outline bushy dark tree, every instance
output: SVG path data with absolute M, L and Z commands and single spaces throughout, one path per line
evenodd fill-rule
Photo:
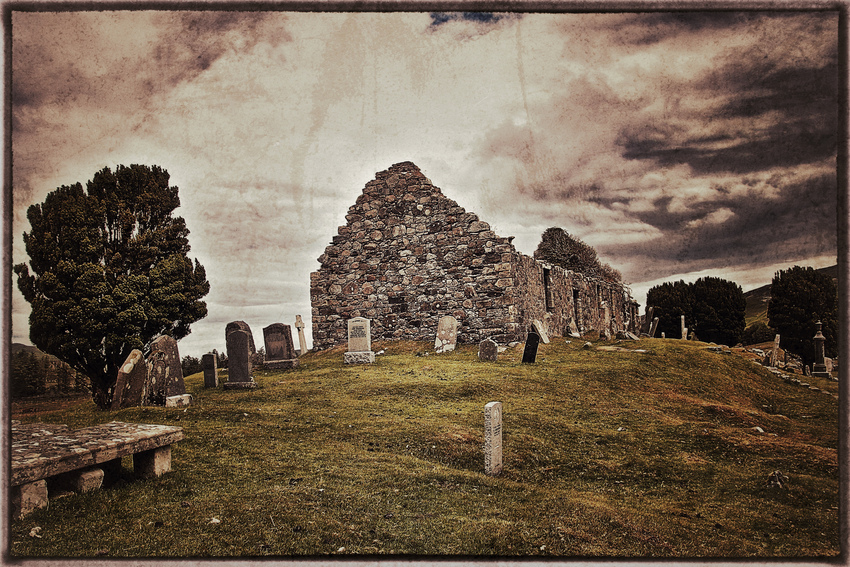
M 761 321 L 759 321 L 745 328 L 741 338 L 742 345 L 753 345 L 763 343 L 774 340 L 776 332 L 765 323 Z
M 669 338 L 679 338 L 681 334 L 681 316 L 685 315 L 685 323 L 689 331 L 694 331 L 702 341 L 731 345 L 738 344 L 745 327 L 745 317 L 746 301 L 740 286 L 732 282 L 714 277 L 703 277 L 690 285 L 681 280 L 677 282 L 666 282 L 650 289 L 647 295 L 647 306 L 654 306 L 654 316 L 659 317 L 657 336 L 663 331 Z
M 12 398 L 18 398 L 40 394 L 46 392 L 46 384 L 44 375 L 42 365 L 37 356 L 31 352 L 20 351 L 10 356 L 10 378 L 9 376 L 10 393 Z
M 816 333 L 816 322 L 820 319 L 825 340 L 826 356 L 833 357 L 837 355 L 838 322 L 837 295 L 836 285 L 832 278 L 809 267 L 794 266 L 787 270 L 781 270 L 775 274 L 771 286 L 771 298 L 768 305 L 768 317 L 770 325 L 780 336 L 780 343 L 783 348 L 803 358 L 805 364 L 812 364 L 815 360 L 815 348 L 813 338 Z
M 699 337 L 702 341 L 728 345 L 736 345 L 740 340 L 746 325 L 745 319 L 746 301 L 740 286 L 733 282 L 715 277 L 703 277 L 692 284 L 693 304 L 690 316 L 686 315 L 686 323 Z
M 133 349 L 148 350 L 153 339 L 164 334 L 179 339 L 189 334 L 192 323 L 206 316 L 206 304 L 200 299 L 210 291 L 203 266 L 189 259 L 188 230 L 182 218 L 173 216 L 173 211 L 179 206 L 178 187 L 168 185 L 169 173 L 157 166 L 119 165 L 114 173 L 108 167 L 97 172 L 84 190 L 80 183 L 60 187 L 48 195 L 43 203 L 28 208 L 31 231 L 23 236 L 30 263 L 15 265 L 19 288 L 32 307 L 30 319 L 30 338 L 39 349 L 57 357 L 90 378 L 93 398 L 100 408 L 108 407 L 119 367 Z
M 663 331 L 668 338 L 679 338 L 681 331 L 681 315 L 685 315 L 687 324 L 693 309 L 694 300 L 692 286 L 682 280 L 675 282 L 665 282 L 650 289 L 647 293 L 647 307 L 654 307 L 653 317 L 658 317 L 659 321 L 655 336 L 660 337 Z
M 590 246 L 570 235 L 561 228 L 553 227 L 545 230 L 541 237 L 541 241 L 533 256 L 536 259 L 551 263 L 569 270 L 614 282 L 622 282 L 622 277 L 620 272 L 599 260 L 596 251 Z
M 203 371 L 202 365 L 200 359 L 187 355 L 182 358 L 181 362 L 182 372 L 184 376 L 188 376 L 193 374 L 198 373 Z

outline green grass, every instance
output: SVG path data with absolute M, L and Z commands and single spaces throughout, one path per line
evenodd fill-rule
M 430 349 L 425 343 L 391 342 L 374 345 L 387 350 L 374 365 L 345 366 L 341 349 L 305 355 L 296 371 L 254 371 L 259 388 L 253 391 L 204 390 L 201 374 L 185 378 L 195 404 L 188 408 L 132 408 L 101 413 L 90 403 L 22 420 L 56 422 L 78 427 L 115 420 L 180 425 L 187 438 L 172 448 L 172 472 L 154 480 L 134 481 L 128 457 L 122 481 L 98 491 L 52 500 L 49 507 L 11 524 L 11 557 L 80 556 L 285 556 L 347 554 L 550 556 L 832 557 L 839 553 L 838 510 L 837 399 L 786 383 L 739 356 L 707 352 L 704 344 L 660 339 L 620 344 L 648 353 L 614 352 L 580 349 L 584 341 L 555 339 L 542 347 L 536 365 L 521 365 L 521 347 L 504 352 L 497 363 L 478 362 L 475 347 L 464 346 L 446 355 L 415 356 Z M 504 472 L 496 478 L 483 475 L 483 406 L 494 399 L 504 403 Z M 767 476 L 778 469 L 790 479 L 785 490 L 766 488 Z M 835 392 L 835 382 L 809 382 Z M 42 527 L 42 539 L 28 536 L 34 526 Z

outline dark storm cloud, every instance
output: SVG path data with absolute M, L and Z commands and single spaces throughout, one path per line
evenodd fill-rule
M 430 14 L 432 20 L 431 27 L 437 27 L 451 21 L 467 21 L 488 24 L 495 23 L 508 16 L 505 14 L 500 14 L 489 12 L 434 12 Z

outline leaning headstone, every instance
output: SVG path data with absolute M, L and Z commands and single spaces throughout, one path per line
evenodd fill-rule
M 295 326 L 297 330 L 298 334 L 299 345 L 300 351 L 299 355 L 302 356 L 307 352 L 306 341 L 304 331 L 305 325 L 302 319 L 301 315 L 296 315 L 296 319 Z
M 256 385 L 251 374 L 251 358 L 249 336 L 244 330 L 236 329 L 227 335 L 226 343 L 228 360 L 228 380 L 224 385 L 224 389 L 248 389 L 255 388 Z
M 649 336 L 654 339 L 656 333 L 659 321 L 659 317 L 655 317 L 652 321 L 650 325 Z
M 205 388 L 218 388 L 217 365 L 216 355 L 212 353 L 207 353 L 202 356 L 202 365 L 204 376 L 204 384 Z
M 778 362 L 778 353 L 780 342 L 780 335 L 776 333 L 775 337 L 772 351 L 771 356 L 771 362 L 770 366 L 776 367 Z
M 498 353 L 498 345 L 492 339 L 485 339 L 479 343 L 479 350 L 478 354 L 479 360 L 493 362 L 497 361 Z
M 571 317 L 569 324 L 569 328 L 570 336 L 577 338 L 581 336 L 580 335 L 578 327 L 574 318 Z
M 164 405 L 167 397 L 186 394 L 185 385 L 183 380 L 182 367 L 176 340 L 169 336 L 160 336 L 151 345 L 151 351 L 147 359 L 148 377 L 145 399 L 146 405 Z
M 349 364 L 363 364 L 375 362 L 375 353 L 371 351 L 371 320 L 361 317 L 356 317 L 348 320 L 348 351 L 344 353 L 344 363 Z
M 502 470 L 502 402 L 491 402 L 485 405 L 484 412 L 484 433 L 485 441 L 484 445 L 485 463 L 485 474 L 493 476 L 498 475 Z
M 138 350 L 132 350 L 118 372 L 116 383 L 113 393 L 111 409 L 117 409 L 142 405 L 143 397 L 148 375 L 148 369 L 143 357 L 143 353 Z
M 537 332 L 541 339 L 544 344 L 548 344 L 550 341 L 546 328 L 542 322 L 536 319 L 532 321 L 532 325 Z
M 644 316 L 640 331 L 641 334 L 650 334 L 650 327 L 652 323 L 653 319 L 654 307 L 649 305 L 646 310 L 645 316 Z
M 289 325 L 279 323 L 275 323 L 263 329 L 265 349 L 265 359 L 264 366 L 271 369 L 289 369 L 297 367 L 299 362 L 295 354 L 291 330 Z
M 227 324 L 225 330 L 225 335 L 226 337 L 232 332 L 236 330 L 241 330 L 247 333 L 249 341 L 249 353 L 252 354 L 256 353 L 256 350 L 252 332 L 250 327 L 245 321 L 234 321 Z
M 434 347 L 436 353 L 442 353 L 454 351 L 456 344 L 458 323 L 457 319 L 452 316 L 444 316 L 439 319 L 438 324 Z
M 528 333 L 523 353 L 522 363 L 535 363 L 540 339 L 540 337 L 532 327 Z

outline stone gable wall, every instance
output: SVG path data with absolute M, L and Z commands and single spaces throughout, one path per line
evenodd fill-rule
M 347 225 L 342 225 L 319 260 L 322 267 L 311 275 L 312 318 L 314 347 L 321 350 L 347 342 L 347 319 L 359 316 L 372 320 L 372 340 L 393 339 L 433 340 L 439 317 L 452 314 L 460 323 L 458 342 L 475 343 L 488 337 L 503 343 L 523 339 L 532 320 L 548 318 L 553 335 L 562 335 L 572 315 L 573 287 L 580 286 L 583 294 L 596 293 L 596 288 L 579 275 L 553 266 L 549 271 L 555 309 L 546 311 L 543 296 L 543 264 L 519 253 L 507 238 L 498 237 L 487 224 L 445 196 L 411 162 L 403 162 L 383 171 L 370 181 L 346 215 Z M 585 318 L 585 329 L 600 325 L 599 310 L 588 309 Z M 625 328 L 619 299 L 612 304 L 613 318 L 619 321 L 618 328 Z M 623 287 L 608 284 L 611 297 L 623 298 Z M 587 305 L 594 305 L 595 296 L 588 296 Z

